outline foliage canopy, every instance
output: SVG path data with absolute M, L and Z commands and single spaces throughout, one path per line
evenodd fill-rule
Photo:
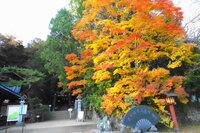
M 103 0 L 99 3 L 98 0 L 87 0 L 82 4 L 86 7 L 83 12 L 83 16 L 76 24 L 72 32 L 74 36 L 86 49 L 79 56 L 75 54 L 70 54 L 66 55 L 66 59 L 73 65 L 70 67 L 65 67 L 67 77 L 66 78 L 72 81 L 67 85 L 69 89 L 74 89 L 73 94 L 81 94 L 87 97 L 97 94 L 97 90 L 102 90 L 98 95 L 102 102 L 99 106 L 108 114 L 119 115 L 128 111 L 134 102 L 135 101 L 139 104 L 147 104 L 153 107 L 160 115 L 168 113 L 165 109 L 166 105 L 165 100 L 165 93 L 172 91 L 178 95 L 178 97 L 182 103 L 188 103 L 187 99 L 188 95 L 185 91 L 182 85 L 184 77 L 181 75 L 173 74 L 172 70 L 179 68 L 184 64 L 192 65 L 197 55 L 192 53 L 195 44 L 184 44 L 184 32 L 180 24 L 182 20 L 182 13 L 179 8 L 174 6 L 170 0 Z M 104 86 L 99 86 L 104 83 Z M 87 76 L 90 71 L 89 77 Z

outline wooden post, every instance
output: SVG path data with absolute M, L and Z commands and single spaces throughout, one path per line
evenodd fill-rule
M 174 106 L 175 105 L 171 104 L 169 106 L 171 114 L 172 120 L 174 124 L 174 129 L 176 132 L 179 131 L 179 128 L 176 116 L 174 108 Z

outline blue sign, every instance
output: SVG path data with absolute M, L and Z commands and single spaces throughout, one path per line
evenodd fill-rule
M 137 106 L 128 111 L 128 112 L 123 119 L 122 124 L 125 124 L 123 125 L 128 126 L 134 128 L 138 128 L 138 130 L 146 131 L 147 130 L 151 128 L 152 127 L 156 127 L 153 125 L 155 125 L 160 121 L 160 117 L 158 115 L 154 110 L 147 106 L 143 105 L 138 105 L 140 106 Z

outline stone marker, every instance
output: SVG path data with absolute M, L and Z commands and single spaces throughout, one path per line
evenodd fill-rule
M 97 129 L 101 131 L 101 132 L 106 131 L 110 131 L 111 129 L 110 123 L 107 116 L 106 115 L 103 119 L 98 121 L 97 124 Z
M 158 115 L 154 110 L 147 106 L 143 105 L 138 105 L 140 106 L 137 106 L 128 111 L 128 112 L 124 117 L 122 121 L 122 124 L 126 126 L 128 126 L 134 128 L 134 132 L 145 132 L 149 130 L 150 131 L 157 131 L 157 128 L 155 126 L 160 120 L 159 116 Z

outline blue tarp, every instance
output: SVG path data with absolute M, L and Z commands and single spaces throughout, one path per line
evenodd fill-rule
M 15 95 L 20 97 L 20 93 L 21 87 L 19 86 L 8 86 L 7 83 L 0 83 L 0 89 L 3 89 Z

